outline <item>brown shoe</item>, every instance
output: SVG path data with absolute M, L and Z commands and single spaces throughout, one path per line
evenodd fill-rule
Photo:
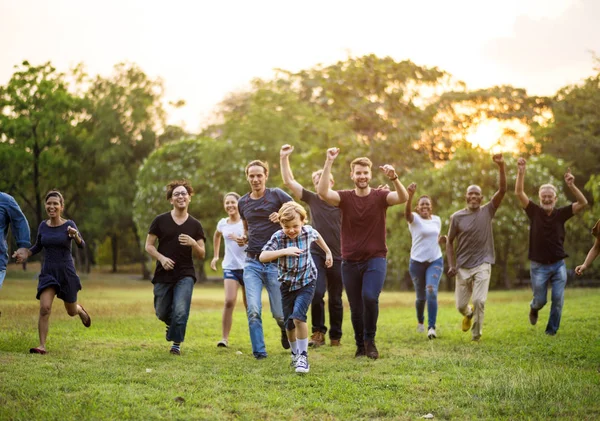
M 365 349 L 367 357 L 373 359 L 377 359 L 379 358 L 379 354 L 374 341 L 365 341 Z
M 320 346 L 325 345 L 325 338 L 324 333 L 317 331 L 312 334 L 307 346 L 316 348 Z
M 536 325 L 536 324 L 538 320 L 538 310 L 536 309 L 530 308 L 529 319 L 531 325 Z
M 338 347 L 342 345 L 341 344 L 340 339 L 330 339 L 330 346 Z
M 357 346 L 357 349 L 355 353 L 355 358 L 364 357 L 366 356 L 365 348 L 364 345 L 362 346 Z

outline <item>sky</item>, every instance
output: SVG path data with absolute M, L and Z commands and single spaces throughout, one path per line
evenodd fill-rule
M 247 89 L 252 78 L 270 78 L 275 68 L 295 71 L 371 53 L 391 57 L 398 61 L 409 59 L 419 65 L 439 67 L 474 89 L 506 84 L 527 89 L 530 94 L 551 95 L 565 85 L 577 83 L 595 72 L 592 51 L 600 55 L 600 0 L 495 0 L 353 1 L 223 1 L 87 0 L 0 0 L 0 85 L 8 82 L 16 65 L 27 59 L 32 65 L 50 61 L 59 71 L 65 71 L 82 61 L 90 74 L 110 75 L 115 63 L 126 61 L 137 63 L 150 77 L 161 77 L 165 85 L 165 102 L 184 99 L 186 106 L 177 110 L 167 107 L 170 123 L 184 125 L 189 132 L 197 132 L 210 121 L 217 106 L 229 93 Z

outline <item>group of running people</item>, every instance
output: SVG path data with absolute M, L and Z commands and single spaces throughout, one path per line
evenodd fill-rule
M 315 191 L 308 190 L 294 178 L 290 163 L 293 145 L 282 145 L 280 152 L 281 178 L 294 197 L 309 206 L 311 225 L 307 225 L 307 211 L 282 189 L 266 187 L 269 174 L 267 163 L 257 160 L 251 161 L 244 170 L 251 192 L 241 196 L 233 191 L 224 195 L 223 204 L 227 217 L 220 220 L 213 237 L 214 253 L 210 266 L 216 271 L 223 240 L 225 250 L 222 265 L 224 277 L 225 299 L 222 321 L 222 337 L 216 346 L 228 347 L 234 306 L 241 286 L 247 314 L 253 356 L 257 359 L 267 358 L 262 322 L 262 287 L 267 288 L 271 312 L 280 329 L 282 348 L 291 349 L 292 365 L 299 374 L 309 372 L 308 348 L 324 345 L 327 331 L 331 346 L 340 346 L 343 315 L 342 290 L 346 290 L 356 346 L 355 356 L 376 359 L 380 356 L 375 343 L 380 296 L 386 276 L 386 212 L 388 207 L 406 203 L 404 215 L 412 237 L 409 270 L 416 292 L 417 332 L 426 332 L 429 339 L 436 339 L 437 291 L 444 268 L 442 248 L 446 250 L 449 276 L 456 276 L 455 306 L 463 316 L 462 331 L 472 331 L 472 340 L 478 341 L 482 336 L 484 313 L 492 266 L 495 261 L 492 220 L 507 191 L 505 164 L 501 153 L 492 157 L 499 170 L 499 186 L 489 202 L 483 204 L 483 191 L 478 185 L 468 185 L 465 196 L 467 207 L 451 215 L 448 235 L 441 235 L 442 220 L 433 213 L 432 198 L 420 195 L 412 209 L 417 186 L 414 182 L 405 188 L 391 164 L 378 167 L 394 186 L 371 188 L 372 162 L 366 157 L 356 158 L 350 165 L 350 176 L 355 188 L 348 190 L 335 190 L 331 168 L 340 151 L 336 148 L 328 148 L 324 168 L 311 174 Z M 201 223 L 187 212 L 194 190 L 185 179 L 168 183 L 166 195 L 172 206 L 172 211 L 157 216 L 150 225 L 144 249 L 157 261 L 153 280 L 155 313 L 166 325 L 166 337 L 172 354 L 180 355 L 189 316 L 195 277 L 193 256 L 204 259 L 206 237 Z M 0 287 L 4 278 L 7 260 L 6 233 L 10 224 L 18 246 L 13 256 L 19 263 L 44 249 L 45 257 L 39 280 L 37 297 L 40 301 L 39 332 L 40 344 L 29 352 L 45 355 L 50 311 L 54 297 L 62 298 L 69 316 L 79 316 L 85 327 L 91 326 L 91 317 L 77 301 L 77 292 L 82 288 L 71 257 L 71 240 L 80 248 L 85 244 L 74 222 L 63 218 L 64 200 L 60 192 L 53 190 L 45 196 L 45 205 L 48 218 L 39 226 L 36 244 L 30 248 L 28 224 L 13 197 L 0 193 L 0 228 L 4 233 L 0 252 Z M 556 209 L 557 189 L 546 183 L 539 188 L 539 206 L 524 193 L 526 160 L 519 158 L 515 195 L 530 220 L 529 255 L 533 296 L 529 312 L 530 323 L 536 325 L 539 311 L 546 303 L 548 286 L 552 289 L 550 314 L 545 333 L 554 336 L 560 325 L 567 275 L 564 257 L 565 222 L 588 204 L 586 198 L 576 186 L 570 169 L 563 178 L 577 201 Z M 591 231 L 596 239 L 584 262 L 574 270 L 580 275 L 600 253 L 600 224 L 599 220 Z M 324 293 L 328 292 L 329 330 L 325 323 Z M 310 306 L 312 334 L 309 339 L 307 315 Z M 425 329 L 425 306 L 429 315 Z

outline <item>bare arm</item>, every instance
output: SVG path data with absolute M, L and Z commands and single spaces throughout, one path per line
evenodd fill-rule
M 221 232 L 220 232 L 216 229 L 215 232 L 213 236 L 213 258 L 211 261 L 210 266 L 212 270 L 217 270 L 216 264 L 219 259 L 220 251 L 220 244 L 222 236 Z
M 505 169 L 505 163 L 502 154 L 497 154 L 493 156 L 493 161 L 498 165 L 499 171 L 499 188 L 492 198 L 492 202 L 496 210 L 500 205 L 502 201 L 507 190 L 506 176 Z
M 572 204 L 573 213 L 576 214 L 582 211 L 588 203 L 587 199 L 585 197 L 581 191 L 577 188 L 574 182 L 575 178 L 571 172 L 570 167 L 564 177 L 567 185 L 576 198 L 576 202 Z
M 290 247 L 277 250 L 266 250 L 262 251 L 259 257 L 260 262 L 264 262 L 263 263 L 272 261 L 284 256 L 298 256 L 302 254 L 302 250 L 297 247 Z
M 289 160 L 289 156 L 293 151 L 293 146 L 285 144 L 281 147 L 280 154 L 280 161 L 281 173 L 283 181 L 286 187 L 290 189 L 295 199 L 300 200 L 302 196 L 303 186 L 295 180 L 290 166 Z
M 241 237 L 237 237 L 235 240 L 238 245 L 238 246 L 242 247 L 248 243 L 248 225 L 247 220 L 243 219 L 242 218 L 243 228 L 243 234 Z
M 145 248 L 146 251 L 150 256 L 159 261 L 165 270 L 172 270 L 175 265 L 174 261 L 159 253 L 155 245 L 157 238 L 157 236 L 153 234 L 148 234 L 146 239 Z
M 522 208 L 526 208 L 529 203 L 529 199 L 524 192 L 524 183 L 526 168 L 526 160 L 523 158 L 519 158 L 517 162 L 517 176 L 515 186 L 515 193 L 520 203 Z
M 317 188 L 317 192 L 321 199 L 333 206 L 338 206 L 340 202 L 340 198 L 339 194 L 335 191 L 331 189 L 329 181 L 333 162 L 339 153 L 339 148 L 329 148 L 327 151 L 327 158 Z
M 576 267 L 575 271 L 577 275 L 581 275 L 592 263 L 597 257 L 600 253 L 600 238 L 596 238 L 593 246 L 589 251 L 583 264 Z
M 325 264 L 327 268 L 330 268 L 333 264 L 333 260 L 332 253 L 330 249 L 325 242 L 320 234 L 319 233 L 318 239 L 314 242 L 326 253 L 326 257 Z
M 414 217 L 412 211 L 412 202 L 413 196 L 416 191 L 417 186 L 416 183 L 411 183 L 407 188 L 408 196 L 407 201 L 405 207 L 404 214 L 407 221 L 410 225 L 414 220 Z
M 456 266 L 456 260 L 455 251 L 453 246 L 455 235 L 452 228 L 453 221 L 451 218 L 449 232 L 447 238 L 446 245 L 446 249 L 447 259 L 449 267 L 448 272 L 447 272 L 449 276 L 455 276 L 457 271 Z
M 195 243 L 191 246 L 193 250 L 192 250 L 198 259 L 204 259 L 205 255 L 205 243 L 203 239 L 201 239 L 193 242 Z

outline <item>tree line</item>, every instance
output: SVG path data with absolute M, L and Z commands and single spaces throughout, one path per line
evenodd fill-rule
M 567 223 L 568 268 L 581 263 L 592 242 L 589 231 L 600 214 L 600 162 L 600 67 L 587 79 L 561 89 L 552 97 L 529 96 L 525 90 L 505 85 L 473 91 L 441 69 L 369 54 L 297 72 L 278 70 L 272 80 L 255 79 L 246 91 L 230 93 L 215 110 L 214 122 L 196 135 L 166 124 L 167 107 L 185 104 L 164 105 L 164 88 L 161 79 L 151 79 L 134 63 L 118 63 L 109 76 L 89 76 L 82 65 L 62 74 L 49 63 L 37 66 L 24 62 L 17 66 L 9 82 L 0 88 L 0 189 L 15 196 L 30 220 L 33 236 L 44 217 L 43 194 L 52 187 L 65 194 L 65 214 L 76 221 L 90 246 L 75 261 L 84 272 L 96 263 L 109 262 L 115 272 L 119 265 L 137 263 L 144 278 L 149 278 L 151 267 L 141 248 L 152 217 L 170 208 L 163 191 L 168 179 L 189 178 L 196 191 L 189 211 L 200 219 L 210 237 L 223 214 L 222 195 L 232 190 L 242 194 L 249 191 L 243 168 L 252 159 L 266 160 L 270 165 L 269 186 L 283 186 L 279 172 L 279 147 L 288 142 L 297 148 L 291 160 L 295 175 L 304 186 L 311 187 L 310 173 L 322 167 L 327 147 L 339 146 L 342 158 L 334 170 L 337 188 L 351 188 L 348 163 L 357 156 L 369 156 L 375 165 L 394 164 L 403 183 L 418 182 L 418 192 L 433 197 L 434 212 L 442 218 L 446 230 L 449 215 L 464 206 L 464 191 L 469 184 L 478 183 L 489 200 L 497 186 L 496 173 L 489 152 L 473 147 L 466 139 L 478 125 L 493 118 L 507 125 L 496 147 L 505 151 L 510 191 L 494 222 L 497 261 L 492 278 L 492 286 L 510 288 L 522 282 L 527 275 L 528 222 L 512 193 L 516 171 L 515 156 L 524 156 L 529 160 L 526 192 L 536 201 L 538 185 L 552 181 L 559 189 L 559 205 L 570 201 L 561 176 L 570 167 L 591 205 L 585 213 Z M 407 271 L 411 239 L 400 208 L 388 210 L 388 285 L 398 287 L 408 283 Z M 374 184 L 386 181 L 374 171 Z M 587 275 L 598 277 L 599 268 Z

